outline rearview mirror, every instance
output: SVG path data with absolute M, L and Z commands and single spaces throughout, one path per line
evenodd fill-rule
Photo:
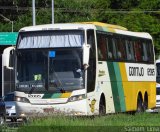
M 84 69 L 87 69 L 89 65 L 89 59 L 90 49 L 90 45 L 88 44 L 84 45 L 83 46 L 83 63 Z

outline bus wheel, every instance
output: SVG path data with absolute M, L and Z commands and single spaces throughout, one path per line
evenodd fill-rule
M 136 112 L 139 113 L 143 112 L 144 111 L 143 106 L 143 102 L 141 97 L 139 95 L 137 102 L 137 108 Z
M 149 95 L 145 94 L 145 100 L 144 98 L 143 108 L 145 112 L 148 108 L 148 96 Z
M 148 108 L 148 106 L 147 102 L 144 102 L 143 105 L 143 111 L 146 111 Z
M 102 95 L 100 100 L 99 107 L 99 115 L 105 115 L 106 114 L 106 110 L 105 99 L 104 95 Z

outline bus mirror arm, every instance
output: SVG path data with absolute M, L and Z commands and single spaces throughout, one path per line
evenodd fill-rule
M 90 45 L 89 44 L 85 44 L 84 46 L 83 44 L 83 64 L 85 71 L 89 66 L 89 59 L 90 49 Z

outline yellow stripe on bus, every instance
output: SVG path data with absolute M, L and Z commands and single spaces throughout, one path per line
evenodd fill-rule
M 149 102 L 148 103 L 148 108 L 150 108 L 154 107 L 156 102 L 155 103 L 156 97 L 155 98 L 156 93 L 156 89 L 155 91 L 156 84 L 155 82 L 139 81 L 128 81 L 126 70 L 125 63 L 119 63 L 120 70 L 122 79 L 122 84 L 124 92 L 126 107 L 126 111 L 131 111 L 136 110 L 137 106 L 137 101 L 138 93 L 141 92 L 143 97 L 142 97 L 144 101 L 144 96 L 146 91 L 148 94 L 148 101 L 151 101 Z
M 60 98 L 69 98 L 71 94 L 72 93 L 63 93 Z
M 128 111 L 130 108 L 129 109 L 130 105 L 130 101 L 131 101 L 128 97 L 127 99 L 128 95 L 128 94 L 130 90 L 128 87 L 128 80 L 126 70 L 125 63 L 119 63 L 120 70 L 122 79 L 122 84 L 124 92 L 124 97 L 125 95 L 124 99 L 125 98 L 126 107 L 126 111 Z

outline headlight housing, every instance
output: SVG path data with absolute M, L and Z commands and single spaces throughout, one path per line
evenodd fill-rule
M 15 101 L 20 102 L 30 103 L 30 102 L 27 98 L 23 97 L 15 96 Z
M 86 95 L 85 97 L 85 94 L 81 94 L 81 95 L 70 96 L 72 97 L 68 98 L 68 102 L 72 102 L 77 101 L 84 99 L 85 99 Z

